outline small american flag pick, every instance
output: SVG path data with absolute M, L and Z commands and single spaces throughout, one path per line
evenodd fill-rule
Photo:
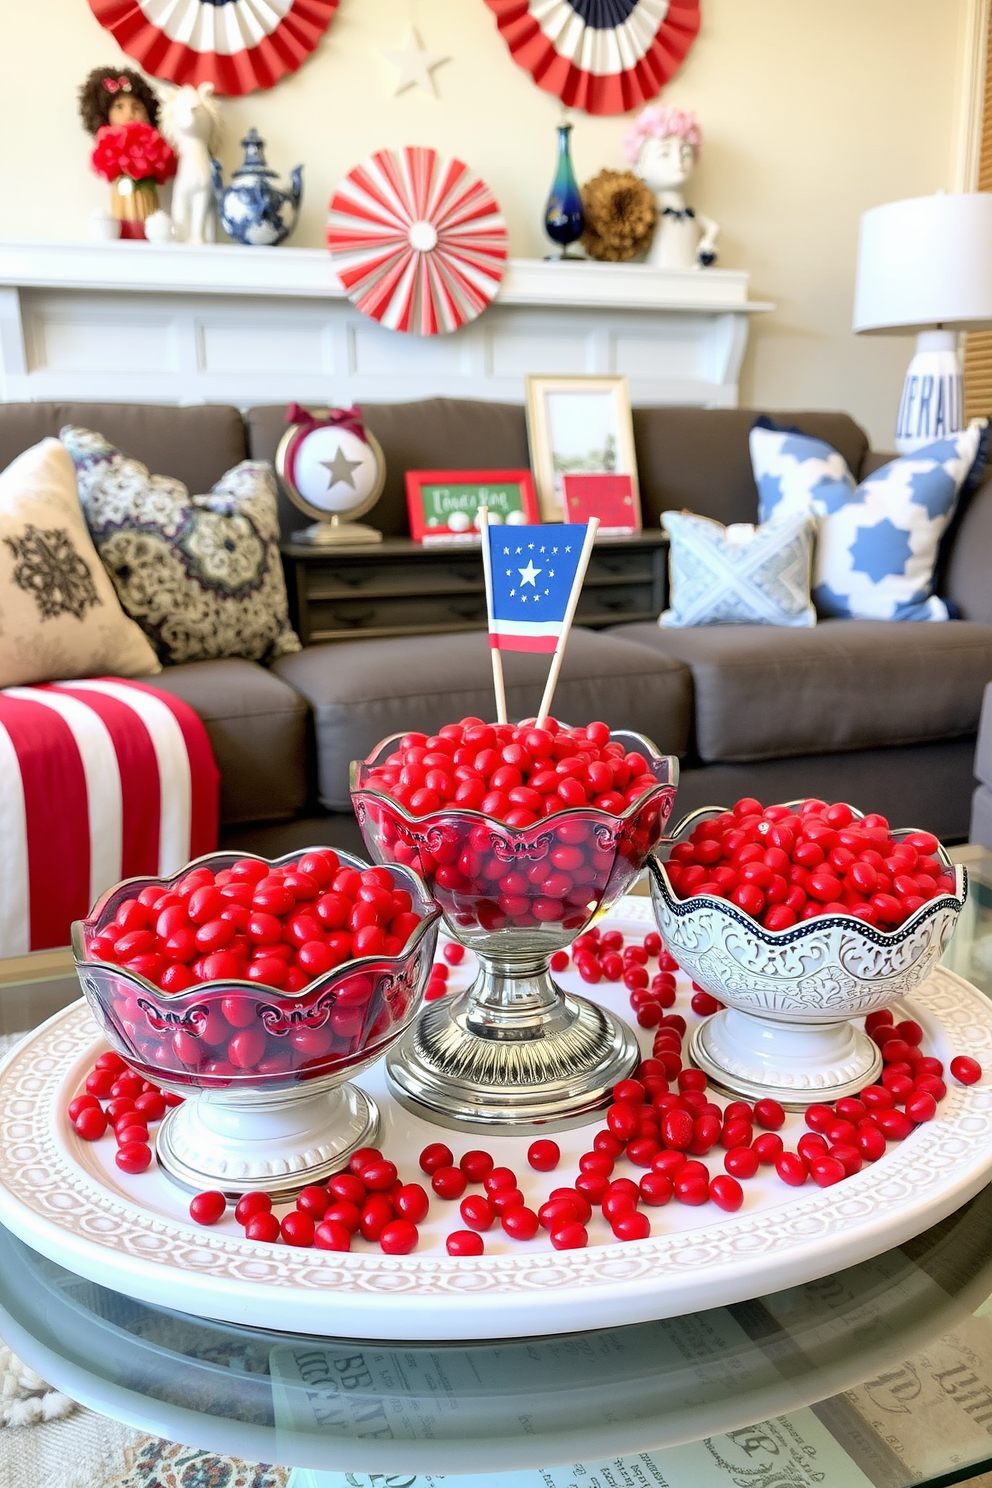
M 489 623 L 490 646 L 495 649 L 554 653 L 561 633 L 587 533 L 583 523 L 546 526 L 488 526 L 487 533 L 490 550 L 492 596 Z

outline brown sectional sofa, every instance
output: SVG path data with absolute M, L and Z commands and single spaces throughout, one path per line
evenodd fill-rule
M 666 630 L 644 623 L 573 632 L 556 698 L 559 715 L 578 720 L 596 716 L 643 732 L 683 761 L 678 811 L 751 793 L 770 801 L 811 793 L 842 798 L 958 840 L 967 836 L 975 737 L 985 684 L 992 680 L 992 481 L 967 499 L 944 546 L 941 591 L 957 605 L 962 619 L 942 624 L 829 621 L 809 631 L 752 626 Z M 357 847 L 357 829 L 348 806 L 347 763 L 399 728 L 435 728 L 465 713 L 493 713 L 488 649 L 482 632 L 314 645 L 267 668 L 237 659 L 170 667 L 154 682 L 186 699 L 206 723 L 222 775 L 222 839 L 227 844 L 275 853 L 319 839 Z M 271 459 L 285 423 L 282 406 L 239 411 L 229 407 L 35 403 L 0 405 L 0 469 L 26 447 L 70 422 L 98 429 L 127 452 L 201 492 L 241 458 Z M 746 443 L 752 411 L 654 408 L 633 411 L 645 526 L 669 508 L 687 508 L 727 522 L 755 520 L 757 501 Z M 408 468 L 505 468 L 528 463 L 524 412 L 517 406 L 435 399 L 415 403 L 365 406 L 366 421 L 385 449 L 389 477 L 372 521 L 388 536 L 407 535 L 403 473 Z M 845 414 L 789 414 L 788 422 L 833 443 L 860 477 L 889 458 L 870 451 L 865 433 Z M 512 652 L 505 660 L 509 709 L 520 717 L 537 710 L 547 661 Z M 288 502 L 282 512 L 286 534 L 300 524 Z

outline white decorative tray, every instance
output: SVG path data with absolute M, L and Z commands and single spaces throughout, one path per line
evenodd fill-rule
M 247 1241 L 232 1215 L 213 1228 L 199 1228 L 188 1218 L 187 1197 L 156 1168 L 132 1178 L 114 1166 L 112 1138 L 85 1144 L 71 1131 L 65 1108 L 104 1045 L 85 1003 L 72 1004 L 22 1041 L 0 1068 L 0 1220 L 26 1243 L 77 1274 L 139 1299 L 190 1313 L 268 1328 L 370 1339 L 457 1339 L 526 1336 L 624 1324 L 719 1306 L 813 1279 L 885 1251 L 942 1219 L 979 1191 L 992 1175 L 992 1003 L 963 979 L 941 967 L 896 1014 L 921 1021 L 927 1049 L 947 1063 L 955 1052 L 973 1054 L 987 1070 L 981 1083 L 968 1089 L 953 1082 L 936 1118 L 860 1173 L 831 1188 L 788 1188 L 766 1169 L 745 1184 L 745 1205 L 737 1214 L 675 1204 L 648 1210 L 654 1232 L 648 1240 L 620 1244 L 598 1214 L 590 1223 L 589 1249 L 555 1253 L 544 1233 L 524 1244 L 491 1230 L 483 1257 L 448 1258 L 444 1236 L 461 1225 L 457 1206 L 434 1198 L 415 1253 L 391 1258 L 369 1245 L 345 1255 Z M 537 1175 L 526 1166 L 527 1137 L 486 1137 L 440 1130 L 402 1110 L 386 1093 L 380 1064 L 360 1078 L 384 1110 L 382 1145 L 408 1181 L 422 1179 L 416 1158 L 429 1141 L 446 1140 L 457 1156 L 480 1146 L 516 1170 L 529 1203 L 536 1204 L 571 1177 L 599 1122 L 557 1135 L 563 1155 L 557 1172 Z M 602 924 L 642 937 L 653 923 L 649 901 L 630 896 Z M 595 994 L 619 1013 L 629 1012 L 625 989 L 599 984 Z M 782 1136 L 793 1146 L 803 1122 L 791 1115 Z M 450 985 L 467 985 L 473 959 L 467 956 Z M 694 1024 L 681 978 L 678 1009 Z M 589 992 L 573 973 L 564 973 L 562 984 Z M 715 1148 L 708 1166 L 722 1170 Z

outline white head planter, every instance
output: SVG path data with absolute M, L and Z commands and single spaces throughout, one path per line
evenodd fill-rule
M 716 224 L 696 214 L 684 201 L 681 190 L 690 177 L 697 161 L 701 143 L 701 131 L 694 113 L 665 105 L 650 105 L 642 111 L 624 139 L 624 155 L 655 195 L 658 219 L 647 261 L 657 267 L 680 269 L 709 265 L 715 260 Z

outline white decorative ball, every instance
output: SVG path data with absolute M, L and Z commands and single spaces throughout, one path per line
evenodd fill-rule
M 350 512 L 370 496 L 376 485 L 378 470 L 376 458 L 369 444 L 348 429 L 330 426 L 313 429 L 300 444 L 294 460 L 293 478 L 300 495 L 316 509 L 329 514 L 340 514 Z
M 463 511 L 455 511 L 448 518 L 447 524 L 451 531 L 458 533 L 466 532 L 472 524 L 469 514 Z

